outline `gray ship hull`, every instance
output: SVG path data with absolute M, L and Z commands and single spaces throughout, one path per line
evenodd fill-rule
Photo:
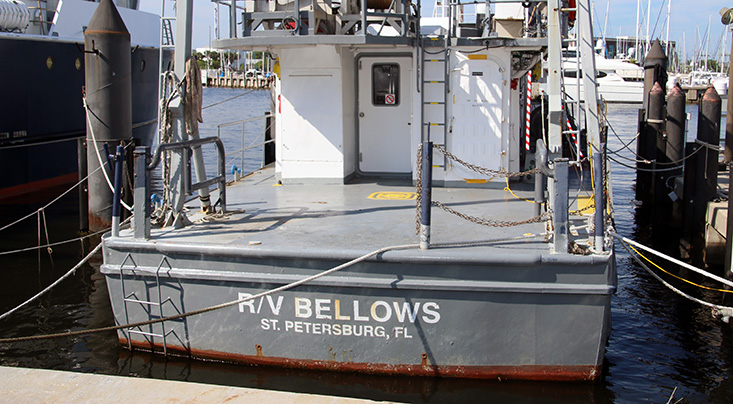
M 453 377 L 547 380 L 593 380 L 599 377 L 610 326 L 610 300 L 616 286 L 614 254 L 588 255 L 552 254 L 541 237 L 479 245 L 390 251 L 296 288 L 208 313 L 119 332 L 120 341 L 135 347 L 181 353 L 195 357 L 286 367 L 375 373 Z M 376 201 L 356 197 L 381 189 L 375 184 L 337 186 L 338 192 L 322 192 L 314 186 L 272 187 L 270 182 L 256 179 L 244 182 L 261 187 L 237 194 L 238 187 L 230 187 L 228 197 L 236 192 L 245 211 L 217 221 L 157 234 L 145 241 L 125 236 L 105 239 L 103 272 L 106 276 L 116 323 L 123 324 L 188 312 L 257 294 L 327 270 L 385 245 L 414 243 L 414 201 Z M 434 214 L 435 227 L 444 229 L 445 241 L 470 234 L 489 238 L 520 236 L 527 231 L 542 232 L 545 224 L 533 224 L 487 232 L 480 227 L 440 214 Z M 500 190 L 435 189 L 466 201 L 502 195 Z M 509 209 L 521 216 L 530 204 L 509 203 Z M 383 189 L 390 192 L 411 190 L 391 186 Z M 130 299 L 161 304 L 135 302 Z

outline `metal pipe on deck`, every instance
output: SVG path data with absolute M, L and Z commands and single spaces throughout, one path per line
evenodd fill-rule
M 569 217 L 568 210 L 569 206 L 568 187 L 568 174 L 569 160 L 566 158 L 559 158 L 554 160 L 554 185 L 552 188 L 553 195 L 552 199 L 553 203 L 553 227 L 554 235 L 553 239 L 554 245 L 554 253 L 567 254 L 569 245 L 569 238 L 568 234 L 569 228 Z
M 430 231 L 431 217 L 432 195 L 432 165 L 433 143 L 429 141 L 422 142 L 422 159 L 420 163 L 422 171 L 421 207 L 420 230 L 420 250 L 426 250 L 430 248 Z
M 85 32 L 85 71 L 87 115 L 87 166 L 89 190 L 89 226 L 91 230 L 100 230 L 110 226 L 112 218 L 112 193 L 102 171 L 97 169 L 104 163 L 99 161 L 98 155 L 105 144 L 112 146 L 132 139 L 131 71 L 130 35 L 119 13 L 111 0 L 102 0 L 93 15 Z M 112 167 L 102 168 L 109 171 Z
M 114 192 L 113 197 L 112 220 L 112 228 L 111 233 L 112 237 L 119 237 L 120 225 L 121 195 L 123 178 L 122 173 L 124 169 L 124 164 L 125 155 L 123 146 L 118 145 L 113 160 L 115 164 L 114 173 Z
M 146 146 L 135 147 L 134 154 L 135 163 L 134 182 L 134 211 L 133 224 L 134 238 L 139 239 L 150 239 L 151 229 L 150 217 L 151 213 L 150 198 L 150 177 L 148 173 L 147 167 L 150 162 L 150 148 Z
M 602 252 L 604 248 L 605 198 L 605 190 L 606 188 L 604 172 L 605 150 L 605 143 L 601 143 L 600 150 L 594 150 L 592 158 L 593 160 L 593 173 L 595 186 L 594 197 L 594 204 L 595 208 L 594 219 L 594 224 L 595 228 L 594 239 L 595 248 L 596 252 Z
M 547 186 L 546 178 L 543 172 L 537 172 L 535 175 L 534 196 L 535 208 L 534 210 L 535 216 L 539 216 L 542 212 L 542 205 L 546 202 L 545 193 Z M 536 167 L 546 168 L 547 164 L 547 156 L 548 152 L 543 139 L 537 139 L 536 144 L 535 161 Z

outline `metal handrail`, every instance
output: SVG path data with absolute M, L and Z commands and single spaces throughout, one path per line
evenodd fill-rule
M 256 117 L 240 120 L 223 123 L 217 125 L 217 137 L 221 138 L 221 128 L 233 126 L 242 124 L 241 144 L 241 148 L 225 156 L 225 157 L 229 157 L 236 154 L 240 154 L 240 165 L 243 169 L 244 165 L 244 151 L 272 142 L 268 141 L 258 145 L 251 145 L 245 147 L 245 123 L 251 122 L 272 117 L 273 115 L 269 113 L 264 114 L 264 115 Z M 224 163 L 228 165 L 228 162 Z

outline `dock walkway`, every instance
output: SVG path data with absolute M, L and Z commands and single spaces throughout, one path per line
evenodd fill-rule
M 8 403 L 53 403 L 94 404 L 102 402 L 113 403 L 153 403 L 157 404 L 170 403 L 258 403 L 283 404 L 288 403 L 351 404 L 374 403 L 370 400 L 347 398 L 310 394 L 286 392 L 163 380 L 36 369 L 8 367 L 0 367 L 0 401 Z

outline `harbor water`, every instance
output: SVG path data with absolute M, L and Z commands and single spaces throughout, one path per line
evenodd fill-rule
M 613 327 L 607 348 L 603 378 L 596 384 L 459 380 L 428 378 L 388 377 L 281 369 L 210 362 L 128 351 L 119 345 L 115 332 L 0 345 L 0 365 L 38 368 L 184 381 L 415 403 L 477 402 L 538 403 L 665 403 L 673 396 L 673 402 L 692 403 L 730 403 L 733 399 L 733 332 L 730 326 L 712 317 L 710 309 L 684 299 L 666 288 L 633 261 L 623 248 L 617 245 L 618 287 L 612 303 Z M 0 313 L 4 313 L 57 279 L 75 265 L 98 241 L 98 235 L 47 248 L 8 253 L 40 245 L 78 239 L 78 195 L 74 191 L 42 211 L 0 232 Z M 101 258 L 99 254 L 45 296 L 0 322 L 0 334 L 3 338 L 90 329 L 114 324 L 104 278 L 99 273 Z M 204 93 L 204 121 L 200 128 L 202 137 L 217 135 L 217 124 L 258 117 L 270 109 L 270 91 L 255 91 L 219 104 L 246 91 L 239 89 L 205 88 Z M 649 244 L 651 228 L 634 198 L 635 171 L 617 163 L 612 163 L 613 197 L 616 229 L 619 234 Z M 610 151 L 619 150 L 636 135 L 637 105 L 609 105 L 608 110 Z M 62 187 L 0 205 L 0 228 L 42 207 L 66 189 Z M 261 141 L 266 121 L 259 119 L 245 123 L 246 138 L 242 139 L 242 125 L 237 124 L 221 129 L 227 153 Z M 228 176 L 233 163 L 247 172 L 260 166 L 261 147 L 246 152 L 243 160 L 237 153 L 228 157 Z M 720 292 L 704 293 L 707 301 L 722 302 Z M 216 166 L 210 158 L 206 172 L 213 174 Z M 696 105 L 687 108 L 694 119 L 697 112 Z M 631 152 L 625 149 L 618 154 L 633 159 Z M 205 157 L 213 157 L 213 149 L 204 151 Z M 693 120 L 689 126 L 694 133 L 695 124 Z M 478 328 L 492 324 L 476 324 Z

